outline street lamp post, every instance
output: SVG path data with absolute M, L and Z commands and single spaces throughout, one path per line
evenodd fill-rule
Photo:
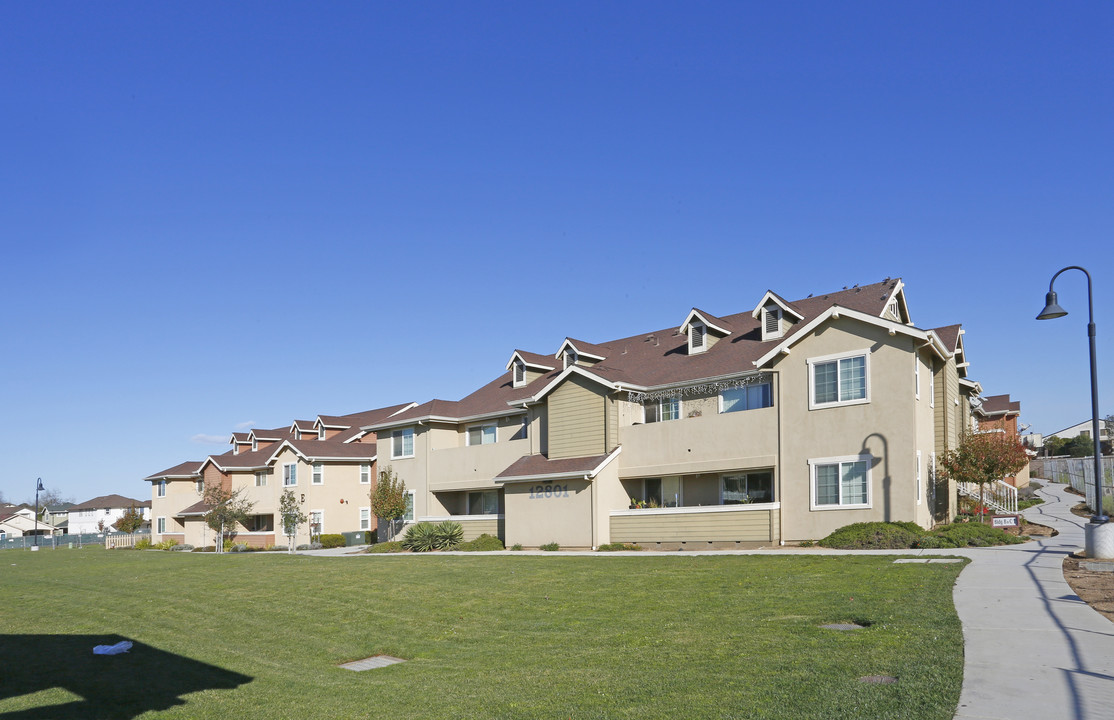
M 1102 470 L 1097 372 L 1096 327 L 1094 320 L 1092 282 L 1090 274 L 1085 268 L 1078 266 L 1069 266 L 1060 270 L 1052 277 L 1046 299 L 1046 306 L 1036 318 L 1041 321 L 1066 316 L 1068 312 L 1058 305 L 1057 296 L 1053 288 L 1056 278 L 1065 271 L 1073 269 L 1083 272 L 1087 278 L 1089 320 L 1087 328 L 1089 341 L 1094 475 L 1095 498 L 1091 522 L 1085 528 L 1087 558 L 1114 559 L 1114 524 L 1108 524 L 1109 518 L 1103 514 Z
M 37 478 L 37 483 L 35 499 L 35 528 L 34 532 L 35 540 L 35 545 L 37 548 L 39 539 L 38 530 L 39 506 L 39 492 L 44 490 L 42 483 L 41 478 Z

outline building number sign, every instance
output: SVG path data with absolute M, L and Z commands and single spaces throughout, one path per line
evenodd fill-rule
M 529 499 L 549 499 L 563 497 L 569 498 L 568 485 L 552 484 L 538 484 L 530 487 Z

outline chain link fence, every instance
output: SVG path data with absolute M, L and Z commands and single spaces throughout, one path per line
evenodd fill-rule
M 0 550 L 11 549 L 29 549 L 36 544 L 36 536 L 38 546 L 43 549 L 59 549 L 78 548 L 88 545 L 94 545 L 105 546 L 106 537 L 132 537 L 126 533 L 89 533 L 85 534 L 69 534 L 57 535 L 25 536 L 0 540 Z
M 1038 458 L 1031 461 L 1030 468 L 1030 477 L 1039 477 L 1058 483 L 1070 484 L 1072 488 L 1084 494 L 1089 507 L 1095 508 L 1094 497 L 1095 486 L 1094 477 L 1094 457 L 1080 458 Z M 1114 511 L 1114 457 L 1102 457 L 1102 488 L 1104 512 L 1109 515 Z

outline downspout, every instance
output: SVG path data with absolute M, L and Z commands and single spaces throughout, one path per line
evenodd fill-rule
M 777 413 L 777 430 L 776 434 L 777 450 L 777 478 L 778 522 L 778 544 L 784 547 L 784 502 L 782 493 L 783 475 L 782 440 L 782 428 L 780 388 L 780 374 L 774 370 L 770 372 L 776 379 L 777 395 L 776 399 Z M 811 477 L 808 482 L 811 483 Z
M 584 479 L 590 483 L 591 491 L 591 525 L 592 529 L 591 544 L 591 548 L 594 552 L 598 548 L 597 535 L 597 484 L 590 478 L 588 474 L 585 474 Z

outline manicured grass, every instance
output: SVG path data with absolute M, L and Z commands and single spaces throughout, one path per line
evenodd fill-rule
M 962 680 L 962 635 L 950 596 L 960 564 L 893 564 L 893 556 L 631 557 L 364 555 L 346 558 L 319 558 L 271 553 L 207 555 L 89 549 L 0 552 L 0 658 L 0 713 L 38 708 L 42 718 L 45 706 L 71 702 L 69 717 L 134 717 L 184 691 L 183 704 L 145 717 L 187 718 L 496 717 L 593 718 L 952 718 Z M 337 663 L 387 653 L 409 662 L 361 673 L 338 669 Z M 91 645 L 103 636 L 105 644 L 126 638 L 137 642 L 129 656 L 93 657 Z M 820 624 L 851 621 L 869 626 L 849 633 L 819 628 Z M 868 685 L 857 680 L 866 675 L 896 675 L 895 685 Z M 54 684 L 64 683 L 89 699 L 90 705 Z

